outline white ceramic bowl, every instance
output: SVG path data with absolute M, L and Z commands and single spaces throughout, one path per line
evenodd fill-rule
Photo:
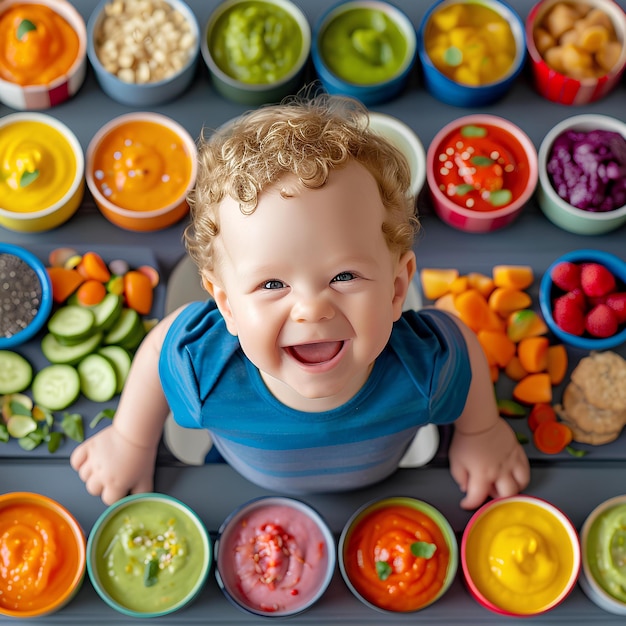
M 78 38 L 78 48 L 75 60 L 71 63 L 66 71 L 46 82 L 41 84 L 27 84 L 23 85 L 0 77 L 0 101 L 12 108 L 19 110 L 44 110 L 64 102 L 75 95 L 83 84 L 86 75 L 87 61 L 86 51 L 87 47 L 87 37 L 85 23 L 82 17 L 70 2 L 63 0 L 3 0 L 0 6 L 0 24 L 4 15 L 16 7 L 28 5 L 43 5 L 62 17 L 76 34 Z M 33 66 L 40 62 L 41 67 L 51 65 L 54 60 L 49 54 L 50 43 L 40 46 L 39 59 Z M 48 32 L 57 37 L 55 28 L 49 28 Z
M 570 130 L 577 131 L 607 130 L 621 134 L 626 142 L 626 123 L 616 118 L 607 115 L 587 113 L 566 118 L 554 126 L 545 136 L 541 143 L 538 153 L 539 184 L 537 190 L 537 197 L 540 207 L 547 218 L 560 228 L 573 233 L 585 235 L 596 235 L 606 233 L 616 229 L 626 223 L 626 204 L 610 211 L 600 212 L 589 211 L 575 207 L 567 201 L 559 196 L 552 183 L 547 168 L 554 142 L 562 134 Z
M 580 537 L 582 554 L 582 567 L 579 583 L 584 592 L 597 606 L 610 613 L 617 615 L 626 616 L 626 598 L 620 599 L 610 591 L 611 587 L 601 573 L 609 566 L 623 569 L 623 560 L 620 564 L 618 556 L 613 556 L 609 545 L 616 547 L 624 544 L 624 524 L 626 524 L 626 495 L 619 495 L 600 503 L 588 516 L 583 524 Z M 610 524 L 610 518 L 617 519 L 617 523 Z

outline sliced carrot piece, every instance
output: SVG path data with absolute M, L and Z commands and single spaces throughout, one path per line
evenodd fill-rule
M 505 373 L 511 380 L 515 381 L 519 381 L 530 373 L 526 371 L 521 364 L 519 358 L 516 354 L 503 369 Z
M 76 292 L 76 296 L 79 303 L 84 306 L 91 306 L 100 303 L 107 293 L 106 286 L 100 281 L 93 279 L 87 279 L 81 284 Z
M 540 373 L 533 373 L 529 374 L 521 380 L 517 382 L 512 392 L 514 399 L 525 404 L 548 403 L 552 403 L 552 387 L 548 373 L 542 372 Z
M 136 270 L 131 270 L 124 275 L 124 293 L 128 307 L 132 308 L 142 315 L 148 315 L 152 307 L 153 297 L 153 290 L 150 278 L 145 274 Z
M 84 254 L 80 263 L 80 268 L 86 278 L 94 279 L 99 281 L 105 283 L 110 279 L 111 275 L 109 270 L 106 264 L 100 255 L 92 251 L 91 251 Z
M 551 404 L 545 403 L 537 403 L 532 406 L 527 419 L 529 428 L 533 433 L 539 424 L 545 422 L 557 422 L 557 415 L 555 410 Z
M 532 337 L 524 337 L 517 345 L 517 354 L 522 366 L 530 373 L 542 372 L 547 370 L 548 362 L 548 355 L 549 341 L 546 336 L 536 336 Z
M 455 296 L 455 306 L 461 319 L 475 332 L 477 332 L 482 329 L 493 330 L 501 330 L 503 327 L 503 323 L 498 317 L 489 307 L 486 298 L 479 293 L 476 289 L 469 289 Z
M 524 290 L 531 286 L 534 281 L 534 273 L 531 267 L 526 265 L 505 265 L 497 265 L 493 267 L 492 272 L 493 279 L 496 287 L 507 287 L 522 290 Z
M 491 293 L 488 300 L 489 306 L 502 317 L 505 318 L 515 311 L 528 308 L 532 305 L 532 299 L 530 295 L 524 291 L 517 289 L 506 287 L 497 287 Z
M 435 300 L 448 292 L 452 283 L 459 275 L 458 269 L 423 268 L 420 272 L 420 280 L 424 297 L 430 300 Z
M 506 367 L 511 358 L 515 355 L 516 346 L 503 331 L 479 330 L 477 334 L 478 339 L 486 355 L 489 364 L 494 364 L 502 368 Z
M 565 377 L 568 366 L 568 356 L 566 348 L 563 344 L 557 344 L 549 346 L 548 350 L 548 360 L 547 371 L 550 377 L 553 386 L 559 385 Z
M 51 281 L 53 300 L 58 303 L 62 303 L 66 301 L 69 296 L 74 293 L 84 280 L 83 276 L 76 270 L 63 267 L 55 267 L 46 268 Z
M 562 451 L 571 443 L 573 436 L 571 428 L 562 422 L 552 422 L 548 421 L 539 424 L 533 434 L 533 441 L 537 449 L 542 452 L 548 454 L 556 454 Z

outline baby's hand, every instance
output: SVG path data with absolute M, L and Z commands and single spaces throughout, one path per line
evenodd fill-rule
M 81 443 L 71 454 L 70 463 L 86 486 L 88 493 L 95 496 L 100 496 L 103 502 L 108 505 L 131 493 L 150 492 L 153 488 L 153 479 L 156 455 L 156 448 L 137 446 L 122 435 L 111 425 Z
M 530 479 L 530 472 L 528 459 L 514 432 L 504 420 L 499 418 L 492 428 L 477 434 L 465 434 L 457 429 L 454 434 L 449 453 L 451 474 L 465 495 L 460 504 L 463 509 L 474 509 L 481 505 L 487 497 L 505 497 L 515 495 L 526 487 Z

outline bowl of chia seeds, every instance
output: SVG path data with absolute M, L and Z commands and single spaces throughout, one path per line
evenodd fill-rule
M 32 253 L 19 246 L 0 242 L 0 349 L 10 349 L 31 339 L 47 322 L 53 304 L 51 283 L 44 264 Z

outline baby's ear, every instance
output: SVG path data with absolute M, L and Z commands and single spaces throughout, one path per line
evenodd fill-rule
M 217 306 L 225 321 L 228 330 L 233 336 L 237 336 L 237 328 L 229 303 L 227 295 L 223 287 L 218 283 L 203 275 L 202 280 L 203 286 L 215 301 Z
M 392 304 L 394 312 L 394 320 L 398 320 L 401 316 L 410 285 L 416 271 L 416 259 L 413 251 L 408 251 L 401 256 L 396 267 L 396 273 L 394 281 L 394 290 Z

